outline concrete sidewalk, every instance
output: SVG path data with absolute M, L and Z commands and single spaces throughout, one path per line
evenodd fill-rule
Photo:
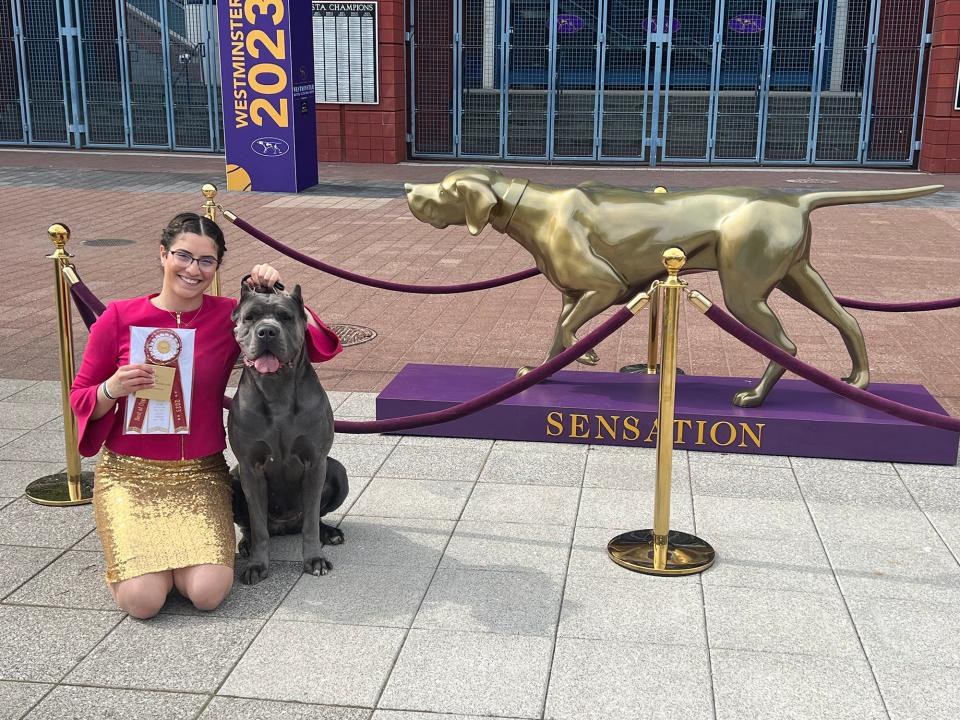
M 297 536 L 274 542 L 272 575 L 254 588 L 238 585 L 221 609 L 201 614 L 173 595 L 159 617 L 143 623 L 116 611 L 102 578 L 103 562 L 90 507 L 55 509 L 33 505 L 21 495 L 29 480 L 64 468 L 47 225 L 58 220 L 72 226 L 76 267 L 103 300 L 155 292 L 160 282 L 156 256 L 159 231 L 173 213 L 200 207 L 199 184 L 222 176 L 217 158 L 0 151 L 0 242 L 8 281 L 0 286 L 0 623 L 0 718 L 244 718 L 352 720 L 466 720 L 480 717 L 579 720 L 734 720 L 751 719 L 921 720 L 960 717 L 960 496 L 958 467 L 676 452 L 671 527 L 695 533 L 715 545 L 718 563 L 700 576 L 656 579 L 620 569 L 605 556 L 606 541 L 622 531 L 651 526 L 655 462 L 648 449 L 412 437 L 338 435 L 332 454 L 348 468 L 352 491 L 337 517 L 347 542 L 327 549 L 334 570 L 325 577 L 301 576 Z M 415 297 L 364 288 L 300 268 L 229 227 L 225 288 L 232 289 L 254 261 L 273 261 L 327 321 L 370 326 L 379 336 L 317 368 L 340 418 L 371 418 L 375 394 L 407 361 L 517 366 L 542 357 L 560 303 L 541 277 L 481 294 Z M 596 178 L 636 187 L 747 184 L 802 189 L 909 186 L 945 182 L 948 191 L 917 202 L 827 209 L 814 214 L 813 260 L 837 294 L 877 300 L 911 300 L 960 295 L 960 261 L 953 250 L 960 223 L 960 177 L 911 173 L 777 172 L 534 168 L 521 173 L 561 184 Z M 452 283 L 491 277 L 530 266 L 530 257 L 510 240 L 489 230 L 473 238 L 462 227 L 436 231 L 409 216 L 400 189 L 404 180 L 438 180 L 447 166 L 324 166 L 324 184 L 301 196 L 221 193 L 224 205 L 297 249 L 354 271 L 405 282 Z M 856 313 L 866 333 L 874 381 L 924 383 L 953 414 L 960 414 L 960 310 L 910 315 Z M 764 362 L 685 308 L 680 365 L 696 374 L 756 375 Z M 839 376 L 850 368 L 841 342 L 832 328 L 784 298 L 776 305 L 804 359 Z M 599 347 L 602 371 L 645 359 L 646 323 L 629 325 Z M 690 283 L 720 302 L 716 279 L 703 274 Z M 97 239 L 135 240 L 118 248 L 82 244 Z M 77 322 L 78 351 L 87 334 Z

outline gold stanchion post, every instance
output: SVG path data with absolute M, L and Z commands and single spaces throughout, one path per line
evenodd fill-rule
M 709 544 L 694 535 L 670 529 L 670 503 L 676 384 L 676 363 L 679 298 L 685 284 L 678 276 L 687 259 L 679 248 L 671 248 L 663 253 L 662 260 L 669 276 L 658 288 L 663 297 L 663 319 L 662 323 L 657 448 L 657 461 L 653 529 L 637 530 L 622 534 L 610 540 L 608 544 L 608 553 L 614 562 L 633 571 L 656 575 L 685 575 L 700 572 L 708 568 L 715 560 L 715 552 Z
M 215 223 L 217 220 L 217 204 L 215 200 L 218 191 L 215 185 L 208 183 L 202 186 L 201 192 L 205 200 L 202 206 L 205 216 Z M 217 296 L 221 296 L 221 279 L 219 266 L 216 271 L 210 287 L 210 293 Z
M 65 249 L 70 235 L 69 229 L 63 224 L 54 224 L 48 230 L 48 234 L 55 247 L 53 254 L 46 256 L 54 261 L 54 276 L 58 318 L 61 395 L 64 423 L 64 437 L 67 472 L 42 477 L 30 483 L 25 490 L 26 497 L 39 504 L 57 506 L 79 505 L 91 502 L 93 483 L 93 472 L 81 472 L 81 462 L 79 453 L 77 424 L 70 405 L 70 389 L 75 375 L 73 345 L 71 301 L 68 282 L 65 276 L 65 270 L 72 271 L 71 256 Z

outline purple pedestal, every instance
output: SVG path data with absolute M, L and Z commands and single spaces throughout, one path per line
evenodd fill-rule
M 744 409 L 732 406 L 733 393 L 752 386 L 753 380 L 739 378 L 678 376 L 674 445 L 686 450 L 956 465 L 959 434 L 918 425 L 865 408 L 802 380 L 781 380 L 761 408 Z M 613 373 L 560 371 L 551 378 L 499 404 L 458 420 L 404 432 L 415 435 L 655 447 L 657 431 L 658 376 Z M 514 370 L 501 368 L 408 364 L 376 398 L 377 419 L 400 417 L 442 409 L 475 397 L 514 378 Z M 944 414 L 942 406 L 920 385 L 871 384 L 871 392 L 905 404 Z

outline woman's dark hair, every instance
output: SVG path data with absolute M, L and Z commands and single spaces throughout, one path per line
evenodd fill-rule
M 217 260 L 221 262 L 226 251 L 224 235 L 217 223 L 204 216 L 191 212 L 185 212 L 177 215 L 171 220 L 163 231 L 161 243 L 165 250 L 169 251 L 175 238 L 182 233 L 189 232 L 210 238 L 217 246 Z

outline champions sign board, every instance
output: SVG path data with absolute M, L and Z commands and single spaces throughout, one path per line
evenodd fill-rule
M 219 0 L 218 9 L 227 190 L 297 192 L 317 184 L 316 126 L 314 90 L 314 75 L 310 3 L 285 0 Z

